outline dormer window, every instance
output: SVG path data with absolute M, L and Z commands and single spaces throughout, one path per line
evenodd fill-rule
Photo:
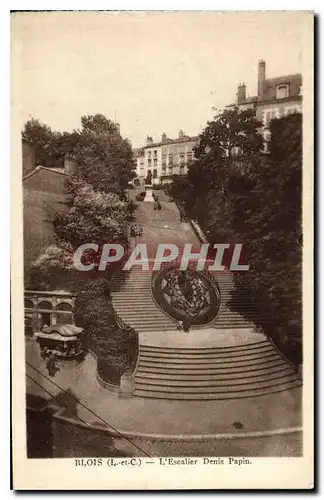
M 289 86 L 286 84 L 282 85 L 278 85 L 276 88 L 276 97 L 277 99 L 281 99 L 289 97 Z

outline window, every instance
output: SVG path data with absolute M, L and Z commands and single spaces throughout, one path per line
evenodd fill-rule
M 273 108 L 271 109 L 265 110 L 263 116 L 263 122 L 265 127 L 269 127 L 270 121 L 275 118 L 279 117 L 279 112 L 278 108 Z
M 157 158 L 154 158 L 154 165 L 157 165 Z
M 147 154 L 148 158 L 151 158 L 151 151 L 148 151 Z
M 301 110 L 300 106 L 297 105 L 295 106 L 286 107 L 284 110 L 284 116 L 285 116 L 296 113 L 300 112 Z
M 149 166 L 151 166 L 151 158 L 149 158 L 148 161 Z
M 271 137 L 271 133 L 268 129 L 267 131 L 264 131 L 263 136 L 264 141 L 263 144 L 263 151 L 266 153 L 270 152 L 269 151 L 269 144 Z
M 154 150 L 154 156 L 157 157 L 157 150 Z
M 153 172 L 153 178 L 156 178 L 157 176 L 157 169 L 154 169 Z
M 276 97 L 277 99 L 281 99 L 289 97 L 289 87 L 286 83 L 285 85 L 281 85 L 277 86 L 276 91 Z

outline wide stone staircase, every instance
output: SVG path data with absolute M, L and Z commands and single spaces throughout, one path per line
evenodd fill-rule
M 148 398 L 182 400 L 225 400 L 252 397 L 275 393 L 298 387 L 301 383 L 292 367 L 278 352 L 267 339 L 249 344 L 227 347 L 201 348 L 174 348 L 150 346 L 146 345 L 140 347 L 140 357 L 138 366 L 135 376 L 135 389 L 134 396 Z
M 156 304 L 152 296 L 151 289 L 151 280 L 152 272 L 142 270 L 141 266 L 134 266 L 131 271 L 127 272 L 122 271 L 119 275 L 115 277 L 112 283 L 112 299 L 114 308 L 119 316 L 128 324 L 133 327 L 139 332 L 150 331 L 174 330 L 176 327 L 176 322 L 167 316 Z
M 114 279 L 112 285 L 112 297 L 114 308 L 124 321 L 129 324 L 140 332 L 159 331 L 172 330 L 176 328 L 176 322 L 165 314 L 156 303 L 152 297 L 151 286 L 152 271 L 144 271 L 141 266 L 134 266 L 129 272 L 121 271 Z M 229 272 L 223 272 L 213 275 L 220 287 L 221 299 L 221 306 L 217 317 L 211 326 L 218 329 L 241 328 L 253 328 L 254 322 L 258 316 L 258 312 L 255 305 L 250 303 L 248 292 L 244 293 L 244 289 L 240 290 L 240 295 L 237 294 L 233 280 L 233 275 Z

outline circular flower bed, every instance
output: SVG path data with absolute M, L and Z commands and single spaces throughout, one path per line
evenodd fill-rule
M 174 319 L 179 321 L 185 318 L 189 320 L 192 325 L 205 325 L 213 321 L 217 316 L 220 306 L 220 293 L 218 285 L 209 275 L 202 271 L 189 268 L 185 272 L 173 267 L 167 267 L 162 269 L 153 276 L 152 283 L 152 291 L 154 299 L 164 312 Z

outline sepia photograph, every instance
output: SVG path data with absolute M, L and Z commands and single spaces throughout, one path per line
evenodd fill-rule
M 190 488 L 199 469 L 201 488 L 218 488 L 215 478 L 227 471 L 228 476 L 237 474 L 237 487 L 271 488 L 271 473 L 263 480 L 257 471 L 269 460 L 283 489 L 312 485 L 313 351 L 313 114 L 313 12 L 301 11 L 218 12 L 214 11 L 70 11 L 11 12 L 12 172 L 14 205 L 12 280 L 13 431 L 14 475 L 18 489 L 98 488 L 95 479 L 100 472 L 108 477 L 104 489 L 136 489 L 136 473 L 143 489 Z M 64 470 L 62 480 L 47 480 L 51 464 Z M 129 485 L 113 483 L 119 474 L 129 478 Z

